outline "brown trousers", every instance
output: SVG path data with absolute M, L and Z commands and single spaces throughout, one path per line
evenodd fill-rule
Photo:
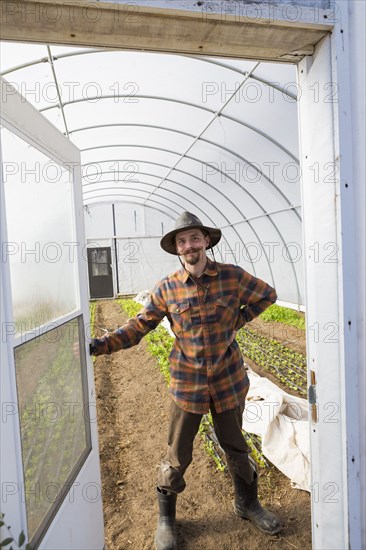
M 180 409 L 172 400 L 168 433 L 168 449 L 165 457 L 161 462 L 158 474 L 157 484 L 160 489 L 176 493 L 182 492 L 186 486 L 184 479 L 185 472 L 192 460 L 193 443 L 203 415 L 190 413 Z M 244 404 L 234 409 L 217 414 L 212 401 L 210 406 L 215 432 L 219 442 L 225 453 L 229 469 L 232 473 L 236 473 L 248 483 L 254 481 L 254 470 L 249 461 L 248 453 L 250 452 L 242 433 L 242 416 L 244 409 Z

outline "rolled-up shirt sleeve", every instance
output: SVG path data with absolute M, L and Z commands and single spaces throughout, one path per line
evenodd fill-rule
M 269 285 L 262 280 L 241 269 L 241 272 L 238 287 L 239 289 L 240 305 L 241 303 L 240 312 L 241 319 L 240 324 L 241 326 L 257 317 L 270 306 L 276 302 L 277 298 L 277 294 L 274 288 Z
M 107 334 L 101 338 L 96 338 L 91 341 L 90 348 L 90 354 L 95 355 L 109 354 L 122 349 L 126 349 L 138 344 L 142 338 L 152 330 L 155 329 L 167 313 L 167 308 L 158 285 L 152 293 L 148 302 L 141 312 L 134 317 L 129 319 L 127 322 L 115 331 Z

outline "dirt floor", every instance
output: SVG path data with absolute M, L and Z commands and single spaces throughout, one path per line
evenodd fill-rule
M 165 451 L 170 397 L 161 375 L 143 340 L 138 346 L 107 356 L 97 357 L 95 363 L 95 373 L 98 413 L 99 439 L 102 474 L 102 489 L 104 506 L 106 550 L 149 550 L 154 548 L 153 541 L 157 518 L 157 506 L 155 492 L 155 482 L 157 467 Z M 274 468 L 260 472 L 260 486 L 259 492 L 262 503 L 278 513 L 285 525 L 284 531 L 279 535 L 271 537 L 264 535 L 248 522 L 235 516 L 232 509 L 233 490 L 229 475 L 217 471 L 213 463 L 203 449 L 201 438 L 196 436 L 193 462 L 186 473 L 187 489 L 178 497 L 177 512 L 179 550 L 221 550 L 311 549 L 310 494 L 292 489 L 289 480 Z M 127 318 L 114 301 L 101 301 L 97 303 L 95 324 L 97 337 L 103 334 L 97 327 L 117 328 Z

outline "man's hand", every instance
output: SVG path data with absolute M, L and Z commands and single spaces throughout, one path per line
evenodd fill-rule
M 75 342 L 72 347 L 73 353 L 74 358 L 78 361 L 80 360 L 80 346 L 79 342 Z M 95 339 L 92 339 L 89 343 L 89 353 L 91 356 L 95 355 L 96 352 Z
M 97 356 L 110 353 L 109 352 L 108 347 L 105 341 L 104 337 L 100 338 L 92 338 L 90 342 L 89 343 L 89 352 L 91 356 Z
M 89 344 L 89 354 L 92 356 L 94 356 L 96 351 L 95 339 L 92 339 L 90 343 Z

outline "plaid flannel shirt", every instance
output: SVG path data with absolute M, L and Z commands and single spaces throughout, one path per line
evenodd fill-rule
M 118 350 L 134 346 L 166 316 L 176 337 L 170 357 L 170 369 L 171 373 L 170 390 L 173 398 L 180 408 L 192 413 L 203 414 L 208 413 L 211 398 L 218 413 L 232 409 L 244 402 L 249 388 L 249 382 L 239 347 L 235 339 L 236 331 L 257 316 L 277 300 L 276 291 L 263 281 L 253 276 L 238 266 L 208 261 L 205 271 L 198 281 L 199 285 L 188 274 L 183 268 L 166 277 L 157 284 L 142 312 L 130 319 L 120 328 L 102 338 L 93 340 L 92 348 L 95 355 L 109 354 Z

